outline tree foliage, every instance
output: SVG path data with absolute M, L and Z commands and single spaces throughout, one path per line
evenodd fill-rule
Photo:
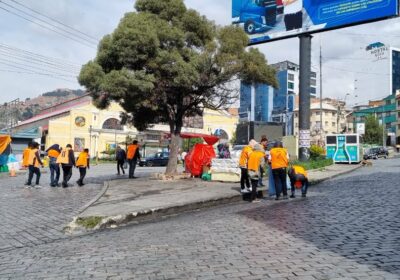
M 235 88 L 235 81 L 241 79 L 247 83 L 268 83 L 276 87 L 275 72 L 267 64 L 264 55 L 254 48 L 246 49 L 248 38 L 242 29 L 235 26 L 219 27 L 194 10 L 186 8 L 182 0 L 137 0 L 135 5 L 136 11 L 128 13 L 124 16 L 113 33 L 104 37 L 100 43 L 96 58 L 83 66 L 78 81 L 87 88 L 99 108 L 106 108 L 113 101 L 118 102 L 124 109 L 123 120 L 134 125 L 139 130 L 144 130 L 153 123 L 164 122 L 169 124 L 172 137 L 180 135 L 184 117 L 202 115 L 205 108 L 218 109 L 228 107 L 236 101 L 239 92 Z M 174 151 L 171 151 L 170 162 L 174 161 Z M 178 144 L 173 141 L 173 146 Z
M 382 137 L 383 131 L 383 127 L 379 125 L 379 121 L 376 119 L 374 115 L 370 115 L 366 117 L 365 122 L 365 126 L 364 143 L 369 144 L 377 144 L 382 145 L 383 138 Z

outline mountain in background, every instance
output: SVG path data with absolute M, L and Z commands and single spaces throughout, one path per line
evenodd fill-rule
M 0 106 L 0 129 L 16 125 L 19 121 L 23 121 L 32 117 L 40 113 L 42 110 L 53 106 L 70 100 L 84 95 L 85 91 L 78 89 L 79 90 L 63 89 L 56 89 L 56 90 L 49 92 L 44 93 L 36 97 L 32 98 L 27 98 L 23 101 L 12 102 L 6 103 Z

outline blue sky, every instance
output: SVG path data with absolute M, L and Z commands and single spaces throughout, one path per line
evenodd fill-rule
M 343 98 L 348 93 L 352 94 L 346 99 L 353 103 L 364 103 L 368 100 L 380 97 L 386 94 L 379 90 L 379 80 L 382 76 L 367 73 L 376 73 L 374 66 L 368 59 L 363 48 L 371 42 L 379 41 L 395 46 L 400 46 L 400 36 L 396 35 L 400 29 L 400 22 L 397 18 L 387 21 L 338 30 L 315 35 L 313 41 L 313 70 L 318 71 L 319 44 L 321 40 L 324 59 L 324 80 L 323 87 L 325 96 Z M 94 58 L 96 54 L 95 46 L 89 47 L 68 39 L 0 9 L 0 24 L 2 31 L 0 38 L 0 44 L 63 60 L 74 65 L 70 66 L 71 72 L 57 79 L 53 77 L 31 74 L 21 68 L 24 61 L 19 61 L 19 68 L 10 66 L 11 61 L 15 62 L 14 57 L 0 52 L 0 103 L 17 98 L 23 99 L 36 96 L 42 93 L 59 88 L 79 89 L 79 84 L 73 81 L 73 75 L 81 65 Z M 95 38 L 99 38 L 113 31 L 121 18 L 125 13 L 133 10 L 134 1 L 127 0 L 16 0 L 27 6 Z M 231 10 L 231 0 L 185 0 L 186 5 L 197 10 L 202 14 L 222 25 L 230 24 Z M 298 39 L 294 38 L 257 46 L 265 53 L 269 63 L 288 60 L 298 63 Z M 355 79 L 360 84 L 363 79 L 376 79 L 376 88 L 362 89 L 361 85 L 355 85 Z M 3 0 L 0 7 L 12 10 L 5 3 L 20 8 L 13 0 Z M 358 96 L 354 98 L 354 86 Z

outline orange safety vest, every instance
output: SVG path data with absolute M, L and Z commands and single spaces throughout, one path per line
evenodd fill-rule
M 35 167 L 40 167 L 40 164 L 37 158 L 36 159 L 36 154 L 38 151 L 38 149 L 31 149 L 29 152 L 28 166 L 29 165 L 33 165 Z
M 295 165 L 292 166 L 292 167 L 294 170 L 295 174 L 299 174 L 303 175 L 307 178 L 308 177 L 307 174 L 306 170 L 301 166 Z
M 248 170 L 250 171 L 254 171 L 258 173 L 260 168 L 261 162 L 265 155 L 266 154 L 262 151 L 253 151 L 250 155 L 248 162 Z
M 270 150 L 271 162 L 271 168 L 273 169 L 286 168 L 288 167 L 288 163 L 287 150 L 284 148 L 274 148 Z
M 30 148 L 26 148 L 23 152 L 23 161 L 22 163 L 23 167 L 28 167 L 29 165 L 29 161 L 30 153 L 31 149 Z
M 48 156 L 54 158 L 58 158 L 58 157 L 60 154 L 61 153 L 56 150 L 52 149 L 48 151 Z
M 77 161 L 76 162 L 76 166 L 79 167 L 86 167 L 88 166 L 88 162 L 89 154 L 85 152 L 81 152 L 78 157 Z
M 69 151 L 72 149 L 70 148 L 66 148 L 62 149 L 62 150 L 60 154 L 57 158 L 56 163 L 61 164 L 69 164 Z
M 137 148 L 138 150 L 138 145 L 136 145 L 132 144 L 128 146 L 127 151 L 127 159 L 129 160 L 133 159 L 136 153 Z
M 245 146 L 242 150 L 239 161 L 239 166 L 242 168 L 248 168 L 247 166 L 250 154 L 252 153 L 253 149 L 249 146 Z

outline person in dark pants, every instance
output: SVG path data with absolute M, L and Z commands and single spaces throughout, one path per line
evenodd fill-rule
M 263 165 L 264 166 L 260 166 L 260 174 L 259 179 L 258 186 L 262 187 L 266 185 L 263 184 L 263 178 L 264 170 L 265 166 Z M 262 135 L 261 139 L 260 144 L 264 149 L 265 152 L 267 149 L 268 140 L 266 136 L 264 135 Z
M 39 166 L 43 167 L 43 164 L 40 158 L 39 151 L 39 144 L 35 142 L 33 143 L 32 144 L 32 149 L 30 150 L 28 162 L 29 166 L 29 175 L 27 183 L 28 186 L 31 186 L 32 180 L 34 175 L 36 175 L 36 182 L 35 187 L 37 188 L 41 188 L 41 186 L 39 185 L 41 174 Z
M 116 150 L 116 154 L 117 168 L 117 174 L 120 175 L 120 169 L 124 175 L 125 174 L 124 165 L 126 158 L 126 154 L 125 150 L 118 146 Z
M 128 146 L 127 151 L 127 158 L 129 165 L 129 178 L 130 178 L 134 179 L 138 177 L 135 177 L 134 174 L 137 163 L 138 159 L 139 161 L 141 157 L 139 151 L 138 141 L 136 140 L 134 140 L 131 145 Z
M 274 148 L 272 148 L 270 152 L 269 159 L 271 163 L 273 177 L 274 177 L 276 196 L 275 200 L 279 200 L 282 192 L 283 194 L 283 198 L 286 199 L 288 198 L 287 193 L 286 176 L 286 169 L 288 166 L 289 160 L 289 156 L 287 150 L 283 146 L 281 142 L 277 142 Z
M 53 187 L 59 186 L 60 172 L 60 167 L 58 163 L 57 164 L 57 159 L 61 152 L 60 148 L 58 144 L 54 144 L 46 150 L 47 154 L 49 158 L 50 178 L 50 186 Z
M 291 198 L 295 198 L 295 191 L 296 187 L 301 189 L 302 193 L 302 197 L 306 197 L 307 192 L 309 184 L 308 180 L 308 176 L 306 171 L 302 166 L 294 165 L 289 169 L 288 173 L 291 184 Z
M 79 186 L 83 186 L 84 185 L 83 180 L 84 179 L 86 175 L 87 169 L 90 169 L 90 162 L 89 149 L 84 149 L 84 151 L 80 153 L 77 159 L 76 163 L 76 167 L 79 168 L 80 176 L 79 181 L 78 179 L 77 183 Z
M 239 159 L 239 166 L 241 170 L 241 176 L 240 180 L 241 192 L 244 193 L 248 193 L 251 191 L 250 182 L 248 174 L 248 168 L 247 166 L 249 157 L 252 152 L 254 147 L 257 142 L 253 139 L 251 140 L 250 140 L 248 145 L 243 148 Z
M 62 150 L 57 160 L 57 163 L 60 163 L 62 167 L 63 173 L 63 180 L 62 185 L 63 189 L 68 187 L 68 182 L 72 176 L 72 169 L 74 165 L 75 167 L 75 161 L 74 150 L 73 152 L 72 147 L 69 143 L 64 150 Z
M 254 147 L 253 151 L 250 155 L 248 162 L 248 169 L 249 175 L 251 182 L 252 188 L 250 201 L 253 202 L 260 202 L 257 198 L 257 189 L 260 175 L 260 171 L 262 167 L 263 169 L 265 165 L 265 154 L 263 146 L 257 143 Z

